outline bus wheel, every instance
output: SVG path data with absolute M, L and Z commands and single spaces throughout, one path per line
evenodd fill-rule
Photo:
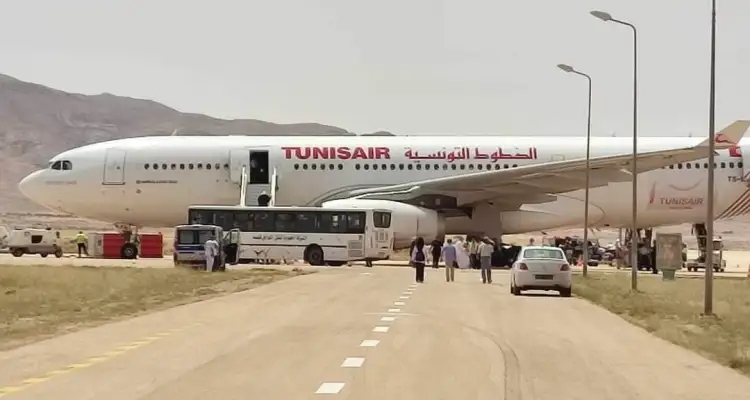
M 317 245 L 312 245 L 307 248 L 305 253 L 306 255 L 306 260 L 310 265 L 315 266 L 323 266 L 325 262 L 324 261 L 324 254 L 322 249 Z
M 121 254 L 120 254 L 122 259 L 135 259 L 137 256 L 137 252 L 138 254 L 137 247 L 133 244 L 131 243 L 127 243 L 122 246 L 121 250 Z

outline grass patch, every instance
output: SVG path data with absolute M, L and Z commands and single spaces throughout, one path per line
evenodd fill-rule
M 639 276 L 638 292 L 630 292 L 630 274 L 615 273 L 611 274 L 591 274 L 587 279 L 579 275 L 574 276 L 573 290 L 575 294 L 600 305 L 654 334 L 750 376 L 750 282 L 739 279 L 714 279 L 714 317 L 702 317 L 704 289 L 704 281 L 700 279 L 687 279 L 679 278 L 675 281 L 665 282 L 658 276 Z
M 288 271 L 269 269 L 232 270 L 221 273 L 207 273 L 184 268 L 165 269 L 137 268 L 111 268 L 38 265 L 40 266 L 0 266 L 0 349 L 5 349 L 66 332 L 96 325 L 124 317 L 193 302 L 220 295 L 242 291 L 278 280 L 306 273 L 300 270 Z

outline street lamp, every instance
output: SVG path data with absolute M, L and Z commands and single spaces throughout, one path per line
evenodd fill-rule
M 588 81 L 588 104 L 586 144 L 586 153 L 585 198 L 584 213 L 583 258 L 583 277 L 587 276 L 587 270 L 589 258 L 588 234 L 589 228 L 589 219 L 588 221 L 589 207 L 590 177 L 590 152 L 591 130 L 591 114 L 592 92 L 592 83 L 591 78 L 588 74 L 578 71 L 571 66 L 564 64 L 558 64 L 558 68 L 567 73 L 573 73 L 585 77 Z
M 590 14 L 599 19 L 606 22 L 611 22 L 630 27 L 633 32 L 633 130 L 633 143 L 632 166 L 632 221 L 631 244 L 631 286 L 632 290 L 637 290 L 638 254 L 638 245 L 637 214 L 638 210 L 637 181 L 637 32 L 635 26 L 627 22 L 613 18 L 610 14 L 602 11 L 591 11 Z
M 716 46 L 716 0 L 712 0 L 711 29 L 710 62 L 710 88 L 709 111 L 709 128 L 708 183 L 706 230 L 705 285 L 704 298 L 704 315 L 708 316 L 712 315 L 713 285 L 713 249 L 714 213 L 714 191 L 715 183 L 714 179 L 715 151 L 715 72 Z

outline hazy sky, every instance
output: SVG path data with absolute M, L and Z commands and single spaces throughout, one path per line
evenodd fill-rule
M 157 100 L 182 111 L 206 113 L 221 118 L 254 118 L 277 122 L 322 122 L 357 132 L 380 130 L 411 133 L 586 134 L 586 79 L 559 71 L 555 64 L 568 63 L 594 77 L 593 133 L 627 135 L 631 134 L 632 34 L 627 27 L 597 20 L 587 13 L 598 8 L 639 27 L 640 131 L 643 135 L 708 134 L 710 0 L 383 0 L 366 2 L 355 0 L 127 0 L 6 0 L 2 5 L 0 72 L 68 91 L 96 94 L 103 92 Z M 750 33 L 748 0 L 718 0 L 717 130 L 736 119 L 750 118 Z

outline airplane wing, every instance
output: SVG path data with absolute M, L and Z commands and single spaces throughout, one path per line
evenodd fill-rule
M 492 199 L 506 204 L 509 209 L 514 209 L 523 204 L 543 203 L 555 200 L 554 194 L 564 193 L 585 188 L 586 162 L 585 158 L 570 160 L 556 161 L 507 169 L 487 171 L 380 187 L 352 190 L 347 198 L 390 200 L 405 202 L 426 195 L 439 195 L 455 197 L 460 207 Z M 707 158 L 709 154 L 709 140 L 707 139 L 697 145 L 690 147 L 637 154 L 637 172 L 641 173 L 661 168 L 678 163 L 688 162 Z M 630 181 L 632 177 L 632 154 L 627 154 L 590 158 L 590 187 L 606 186 L 608 183 Z M 715 150 L 727 149 L 736 145 L 750 127 L 750 120 L 740 120 L 733 123 L 715 135 Z

